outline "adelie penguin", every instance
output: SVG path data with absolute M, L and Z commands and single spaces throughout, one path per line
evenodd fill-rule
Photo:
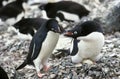
M 42 68 L 46 71 L 50 68 L 49 64 L 47 62 L 49 57 L 52 53 L 52 52 L 54 49 L 58 41 L 59 37 L 59 33 L 63 32 L 62 31 L 61 28 L 58 24 L 58 23 L 55 19 L 51 19 L 49 20 L 41 26 L 35 35 L 34 35 L 29 48 L 29 52 L 27 57 L 25 61 L 24 61 L 22 65 L 19 66 L 16 70 L 20 69 L 24 67 L 28 64 L 29 65 L 34 65 L 36 69 L 37 73 L 38 76 L 41 77 L 45 74 L 40 73 L 40 71 Z
M 76 46 L 78 47 L 78 49 L 77 53 L 74 54 L 74 56 L 71 56 L 72 62 L 75 63 L 79 63 L 83 61 L 85 59 L 89 59 L 93 61 L 96 61 L 97 57 L 99 54 L 104 44 L 104 37 L 103 33 L 102 28 L 99 23 L 98 23 L 94 21 L 87 21 L 81 24 L 78 24 L 76 27 L 71 30 L 67 31 L 64 35 L 68 37 L 71 37 L 77 40 L 80 40 L 80 42 L 78 42 Z
M 44 4 L 39 6 L 39 7 L 41 10 L 45 10 L 48 17 L 49 18 L 54 18 L 58 17 L 61 21 L 65 20 L 63 21 L 73 21 L 78 22 L 81 20 L 79 19 L 85 16 L 89 15 L 90 11 L 85 8 L 84 6 L 73 1 L 58 1 L 60 2 L 50 3 Z

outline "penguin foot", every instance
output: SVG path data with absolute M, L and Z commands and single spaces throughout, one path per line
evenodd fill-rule
M 44 71 L 48 71 L 50 68 L 50 66 L 46 66 L 45 64 L 44 69 Z
M 41 78 L 46 74 L 41 74 L 40 72 L 36 75 L 39 75 L 37 76 Z

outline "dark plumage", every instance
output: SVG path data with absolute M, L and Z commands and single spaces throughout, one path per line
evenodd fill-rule
M 0 79 L 9 79 L 7 74 L 1 66 L 0 69 Z
M 83 18 L 81 17 L 86 16 L 89 14 L 89 11 L 83 6 L 75 2 L 69 1 L 59 1 L 61 2 L 52 3 L 48 3 L 40 6 L 39 8 L 46 11 L 48 17 L 51 18 L 55 18 L 57 15 L 58 11 L 64 11 L 65 12 L 74 14 L 79 16 L 79 18 Z
M 5 20 L 9 18 L 16 18 L 18 14 L 20 14 L 23 10 L 24 12 L 23 6 L 22 8 L 22 3 L 28 1 L 26 0 L 18 0 L 14 1 L 10 3 L 5 6 L 4 5 L 1 9 L 0 7 L 0 18 L 2 18 L 2 20 Z
M 41 26 L 41 25 L 47 21 L 46 19 L 40 18 L 27 18 L 23 19 L 19 21 L 13 25 L 16 29 L 19 29 L 19 32 L 25 34 L 31 34 L 33 36 L 35 34 L 34 30 L 38 30 Z

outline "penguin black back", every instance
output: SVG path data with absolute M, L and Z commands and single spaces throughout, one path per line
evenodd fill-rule
M 0 79 L 9 79 L 7 74 L 1 66 L 0 69 Z

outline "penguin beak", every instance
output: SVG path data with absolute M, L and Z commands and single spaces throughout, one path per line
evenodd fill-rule
M 72 36 L 74 34 L 71 32 L 66 32 L 65 31 L 64 36 Z

